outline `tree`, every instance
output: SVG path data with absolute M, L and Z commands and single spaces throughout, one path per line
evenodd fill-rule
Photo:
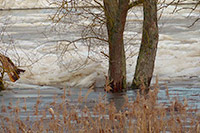
M 106 41 L 109 45 L 109 73 L 108 71 L 109 79 L 109 85 L 112 89 L 113 92 L 122 91 L 126 89 L 126 65 L 124 45 L 123 34 L 126 21 L 127 14 L 129 9 L 133 7 L 143 3 L 143 0 L 134 1 L 126 0 L 105 0 L 101 1 L 95 0 L 75 1 L 77 0 L 67 1 L 63 0 L 56 15 L 53 18 L 59 17 L 58 21 L 60 21 L 64 17 L 68 15 L 72 10 L 73 7 L 76 12 L 78 5 L 84 5 L 81 7 L 82 11 L 85 11 L 93 17 L 92 21 L 93 25 L 100 25 L 93 23 L 97 22 L 101 24 L 105 24 L 107 29 L 107 39 L 101 39 Z M 143 5 L 144 7 L 144 14 L 143 33 L 141 46 L 136 69 L 135 77 L 133 81 L 132 88 L 136 88 L 140 87 L 141 83 L 141 79 L 143 78 L 145 85 L 148 87 L 150 83 L 153 72 L 157 46 L 158 40 L 157 14 L 157 0 L 145 0 Z M 92 39 L 97 39 L 101 40 L 98 34 L 94 32 L 96 30 L 91 30 L 93 35 L 97 35 L 96 37 L 92 36 L 93 37 L 84 37 L 84 40 L 94 38 Z M 87 7 L 94 7 L 103 12 L 97 13 Z M 59 16 L 62 11 L 64 15 Z M 82 14 L 84 16 L 80 11 L 78 15 Z M 104 14 L 102 17 L 102 13 Z
M 104 7 L 106 19 L 106 24 L 108 37 L 109 49 L 109 77 L 111 84 L 111 89 L 112 87 L 114 92 L 119 91 L 120 91 L 126 88 L 126 66 L 125 55 L 124 46 L 123 35 L 126 19 L 127 14 L 128 10 L 129 0 L 118 0 L 120 1 L 112 0 L 104 0 Z
M 10 59 L 11 58 L 9 58 L 4 55 L 0 53 L 0 64 L 1 62 L 0 69 L 0 74 L 1 72 L 0 79 L 0 91 L 5 89 L 4 84 L 3 78 L 5 73 L 7 73 L 7 74 L 9 77 L 10 81 L 14 82 L 20 78 L 19 74 L 22 72 L 26 72 L 24 71 L 26 70 L 20 69 L 16 66 L 14 64 Z
M 154 68 L 154 64 L 156 55 L 158 40 L 158 34 L 157 15 L 157 0 L 145 0 L 143 4 L 143 12 L 144 16 L 143 25 L 142 39 L 140 49 L 135 72 L 134 78 L 132 84 L 132 88 L 135 89 L 142 87 L 147 88 L 149 87 L 153 73 Z

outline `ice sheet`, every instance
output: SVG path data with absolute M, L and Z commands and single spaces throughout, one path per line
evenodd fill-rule
M 0 18 L 1 29 L 5 29 L 2 39 L 0 43 L 1 52 L 7 55 L 18 65 L 27 70 L 26 71 L 17 82 L 25 84 L 49 85 L 78 87 L 88 87 L 93 84 L 101 88 L 104 84 L 105 75 L 107 75 L 108 63 L 108 58 L 99 52 L 102 51 L 108 55 L 108 49 L 107 45 L 93 46 L 91 47 L 90 52 L 88 52 L 89 48 L 80 41 L 76 46 L 72 45 L 67 46 L 66 40 L 72 40 L 80 36 L 81 30 L 80 26 L 75 25 L 83 23 L 77 18 L 76 23 L 72 22 L 74 20 L 67 20 L 67 23 L 53 24 L 49 18 L 53 11 L 47 10 L 43 10 L 41 11 L 29 11 L 25 12 L 21 11 L 3 12 Z M 199 37 L 200 33 L 200 24 L 198 23 L 194 26 L 190 28 L 187 27 L 196 19 L 186 18 L 187 11 L 183 11 L 176 14 L 171 14 L 171 12 L 174 7 L 170 7 L 165 10 L 159 22 L 159 27 L 160 33 L 158 49 L 155 66 L 154 76 L 158 76 L 160 80 L 186 79 L 192 77 L 199 77 L 200 73 L 200 41 Z M 126 43 L 127 71 L 127 80 L 129 85 L 131 83 L 134 73 L 141 36 L 142 22 L 142 12 L 136 9 L 136 15 L 134 11 L 131 11 L 128 17 L 126 30 L 124 34 Z M 67 52 L 63 55 L 63 48 L 67 48 Z M 199 12 L 194 12 L 192 16 L 196 16 Z M 4 3 L 1 0 L 0 3 Z M 84 22 L 85 24 L 89 22 Z
M 0 8 L 3 9 L 13 9 L 17 8 L 17 9 L 21 8 L 19 9 L 28 8 L 40 8 L 49 7 L 52 5 L 49 3 L 53 2 L 50 0 L 0 0 Z

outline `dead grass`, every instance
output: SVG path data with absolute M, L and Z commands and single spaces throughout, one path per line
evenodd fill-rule
M 166 94 L 170 103 L 166 105 L 162 103 L 158 104 L 157 97 L 159 89 L 156 85 L 147 95 L 143 96 L 138 91 L 137 97 L 135 101 L 130 101 L 127 97 L 125 103 L 120 111 L 117 111 L 113 102 L 109 103 L 105 100 L 105 96 L 101 96 L 98 101 L 96 101 L 93 108 L 89 108 L 83 105 L 86 101 L 88 94 L 84 97 L 79 94 L 78 100 L 78 104 L 70 104 L 70 99 L 66 98 L 72 93 L 64 91 L 63 95 L 59 99 L 55 96 L 53 97 L 54 101 L 48 105 L 41 108 L 42 100 L 38 97 L 34 107 L 33 111 L 28 111 L 27 106 L 26 99 L 24 99 L 21 108 L 19 105 L 21 101 L 17 100 L 14 107 L 11 100 L 8 106 L 7 106 L 2 103 L 0 121 L 0 133 L 13 133 L 20 132 L 24 133 L 47 132 L 54 132 L 58 133 L 71 132 L 77 132 L 108 133 L 112 132 L 143 133 L 151 133 L 170 132 L 179 133 L 183 132 L 194 133 L 200 133 L 200 116 L 196 114 L 198 110 L 192 109 L 188 107 L 186 99 L 183 103 L 178 101 L 177 99 L 171 100 L 169 96 L 168 89 L 166 89 Z M 20 116 L 27 116 L 25 118 Z

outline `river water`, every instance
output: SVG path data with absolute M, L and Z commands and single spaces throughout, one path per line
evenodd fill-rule
M 52 23 L 51 16 L 55 13 L 56 9 L 36 9 L 32 10 L 8 10 L 0 11 L 0 27 L 1 39 L 0 52 L 5 54 L 11 58 L 17 65 L 26 70 L 21 76 L 20 80 L 15 83 L 8 82 L 8 90 L 1 92 L 2 105 L 8 105 L 11 100 L 15 106 L 18 98 L 22 106 L 25 97 L 28 108 L 31 112 L 39 95 L 44 105 L 53 102 L 53 97 L 60 97 L 63 93 L 64 88 L 71 91 L 73 95 L 68 97 L 76 101 L 81 88 L 82 95 L 87 94 L 87 88 L 93 84 L 95 85 L 96 91 L 91 92 L 88 98 L 90 104 L 101 95 L 106 94 L 103 90 L 105 75 L 107 74 L 108 60 L 98 51 L 103 51 L 107 53 L 108 49 L 106 44 L 94 47 L 92 51 L 88 52 L 88 47 L 80 42 L 76 44 L 76 47 L 72 45 L 69 46 L 66 53 L 61 57 L 63 50 L 66 46 L 66 40 L 74 40 L 81 36 L 81 32 L 86 22 L 78 17 L 67 19 L 59 23 Z M 166 102 L 165 89 L 165 83 L 169 88 L 169 92 L 173 98 L 177 94 L 182 101 L 186 96 L 189 104 L 195 108 L 200 108 L 200 41 L 199 37 L 200 33 L 200 23 L 198 22 L 193 26 L 188 28 L 195 20 L 199 13 L 195 12 L 188 17 L 188 11 L 184 10 L 172 15 L 173 7 L 166 8 L 159 22 L 160 36 L 154 76 L 158 75 L 160 87 L 159 102 Z M 141 8 L 136 8 L 128 14 L 126 30 L 124 34 L 125 38 L 127 54 L 127 80 L 130 85 L 134 72 L 140 42 L 142 25 L 142 15 Z M 130 90 L 126 92 L 117 94 L 107 94 L 108 101 L 114 100 L 118 109 L 123 104 L 125 94 L 131 99 L 136 97 L 136 91 Z M 155 78 L 153 78 L 152 85 L 155 81 Z

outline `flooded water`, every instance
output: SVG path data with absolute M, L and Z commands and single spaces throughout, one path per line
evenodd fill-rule
M 12 105 L 12 108 L 21 107 L 20 118 L 21 120 L 25 120 L 27 117 L 31 117 L 31 121 L 34 121 L 36 118 L 35 112 L 37 103 L 39 103 L 37 110 L 42 111 L 42 110 L 48 112 L 48 109 L 52 107 L 54 109 L 62 103 L 62 98 L 65 93 L 66 98 L 65 101 L 69 109 L 74 106 L 80 109 L 86 106 L 91 110 L 93 109 L 95 105 L 99 102 L 100 98 L 106 104 L 113 102 L 117 110 L 120 111 L 125 103 L 127 96 L 130 102 L 134 101 L 137 95 L 137 90 L 128 90 L 127 92 L 115 93 L 108 93 L 104 92 L 103 88 L 95 88 L 91 91 L 87 88 L 78 89 L 78 88 L 74 89 L 68 88 L 60 88 L 49 86 L 44 86 L 31 85 L 19 88 L 15 88 L 1 92 L 1 97 L 0 111 L 5 106 L 8 108 Z M 168 86 L 170 101 L 166 93 L 166 85 L 162 84 L 160 85 L 160 89 L 158 95 L 158 102 L 162 104 L 168 105 L 176 99 L 183 104 L 187 98 L 187 103 L 189 108 L 200 110 L 200 91 L 199 86 L 193 86 L 192 82 L 188 80 L 188 84 L 184 85 L 185 81 L 179 81 L 179 83 L 173 82 L 169 83 Z M 13 111 L 8 109 L 8 110 L 8 112 L 1 112 L 0 115 L 6 117 L 6 116 L 10 117 L 8 113 Z M 26 111 L 21 110 L 26 104 Z M 39 117 L 42 117 L 42 114 L 40 112 Z M 47 115 L 47 117 L 51 117 L 51 115 Z M 196 82 L 200 82 L 197 79 Z M 196 80 L 192 80 L 193 82 Z
M 7 106 L 11 103 L 15 106 L 18 104 L 23 107 L 24 99 L 26 99 L 27 109 L 33 115 L 36 102 L 39 96 L 41 101 L 40 109 L 52 103 L 55 99 L 59 99 L 63 95 L 65 87 L 68 93 L 66 98 L 70 99 L 70 103 L 75 104 L 79 104 L 77 100 L 80 94 L 84 97 L 87 94 L 89 86 L 95 83 L 96 90 L 90 93 L 85 104 L 91 108 L 97 99 L 98 102 L 99 95 L 105 96 L 107 102 L 114 101 L 118 110 L 125 102 L 124 96 L 128 96 L 130 100 L 136 97 L 137 92 L 132 90 L 126 92 L 114 94 L 108 94 L 103 91 L 104 77 L 107 73 L 108 61 L 99 51 L 103 51 L 107 54 L 108 50 L 106 43 L 100 46 L 94 47 L 93 51 L 88 54 L 88 47 L 79 42 L 76 46 L 69 46 L 68 51 L 61 57 L 66 44 L 66 40 L 74 40 L 81 36 L 82 27 L 87 23 L 77 17 L 73 18 L 67 19 L 59 23 L 52 23 L 51 16 L 55 13 L 55 9 L 39 9 L 35 10 L 20 10 L 0 11 L 0 31 L 1 29 L 0 51 L 8 56 L 18 65 L 26 71 L 16 83 L 10 83 L 8 80 L 8 90 L 2 92 L 0 97 L 2 100 L 1 105 Z M 187 19 L 188 12 L 184 11 L 176 14 L 171 14 L 171 10 L 175 7 L 169 7 L 163 14 L 162 18 L 159 20 L 160 34 L 160 38 L 154 76 L 158 76 L 160 80 L 160 91 L 158 96 L 159 102 L 168 102 L 165 93 L 165 83 L 168 85 L 171 98 L 178 95 L 180 100 L 187 98 L 189 105 L 195 108 L 200 108 L 200 41 L 199 37 L 200 33 L 200 24 L 198 21 L 193 27 L 188 28 L 195 20 L 198 12 L 195 12 Z M 130 84 L 134 73 L 138 50 L 140 42 L 142 25 L 142 14 L 141 9 L 135 9 L 128 15 L 126 30 L 124 34 L 125 38 L 127 53 L 127 77 L 128 84 Z M 87 59 L 90 54 L 91 59 Z

